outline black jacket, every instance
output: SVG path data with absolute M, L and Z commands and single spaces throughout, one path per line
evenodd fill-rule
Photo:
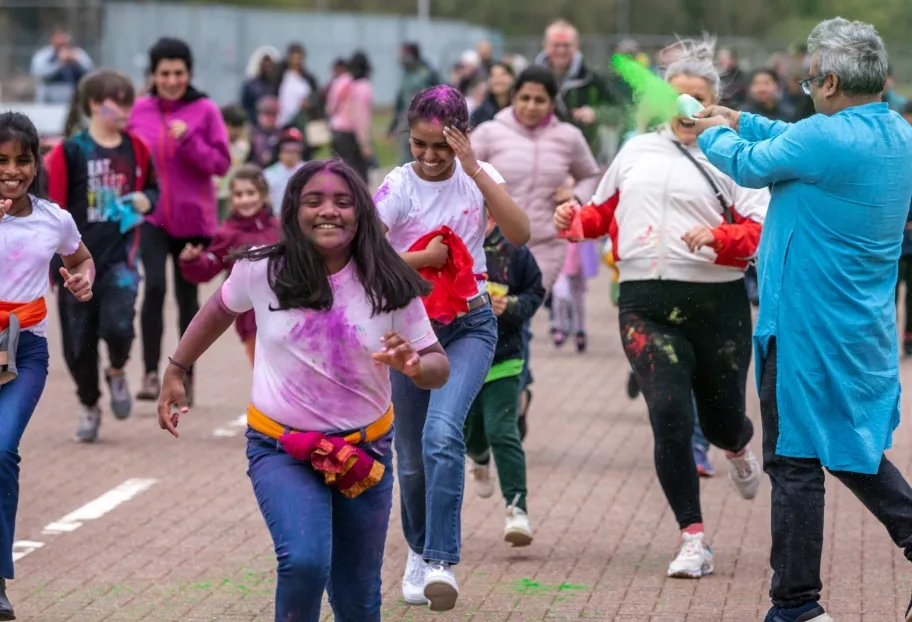
M 524 323 L 532 318 L 543 302 L 545 293 L 540 270 L 532 254 L 526 246 L 516 246 L 508 242 L 496 227 L 485 240 L 484 249 L 486 257 L 488 278 L 490 282 L 503 284 L 509 287 L 507 308 L 498 318 L 498 338 L 493 363 L 522 358 L 523 348 L 522 332 Z

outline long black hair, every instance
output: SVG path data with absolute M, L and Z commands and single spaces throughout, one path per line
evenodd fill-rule
M 340 159 L 309 161 L 290 178 L 283 198 L 280 215 L 282 239 L 273 245 L 238 251 L 231 259 L 268 260 L 269 283 L 278 301 L 277 310 L 303 308 L 328 311 L 333 305 L 333 293 L 325 261 L 315 246 L 301 230 L 299 222 L 300 195 L 305 185 L 317 174 L 326 171 L 339 176 L 345 180 L 353 196 L 357 230 L 351 242 L 351 253 L 358 279 L 364 287 L 374 315 L 404 308 L 415 298 L 429 294 L 432 286 L 401 258 L 387 240 L 384 228 L 367 187 L 356 172 Z
M 36 174 L 28 189 L 28 193 L 42 199 L 47 199 L 47 177 L 40 151 L 40 139 L 38 131 L 29 117 L 21 113 L 10 111 L 0 114 L 0 144 L 12 141 L 18 142 L 24 150 L 30 152 L 35 161 Z

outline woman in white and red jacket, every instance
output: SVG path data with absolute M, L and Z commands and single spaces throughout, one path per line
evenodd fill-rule
M 661 130 L 632 138 L 625 144 L 601 181 L 591 201 L 578 212 L 579 223 L 572 223 L 577 205 L 563 204 L 556 211 L 555 224 L 560 231 L 579 224 L 586 239 L 610 235 L 620 275 L 619 316 L 622 344 L 646 400 L 655 439 L 655 460 L 658 477 L 683 534 L 680 552 L 667 571 L 670 577 L 696 578 L 712 572 L 712 553 L 704 541 L 697 472 L 690 442 L 694 427 L 694 396 L 703 430 L 709 442 L 725 450 L 730 462 L 730 476 L 740 495 L 748 499 L 755 497 L 761 476 L 759 465 L 748 447 L 754 431 L 746 415 L 745 390 L 751 351 L 751 312 L 743 281 L 743 271 L 756 252 L 769 197 L 768 191 L 742 189 L 712 166 L 696 146 L 692 120 L 677 118 Z M 717 102 L 720 80 L 712 62 L 712 42 L 685 42 L 685 54 L 668 68 L 665 79 L 680 92 L 691 94 L 706 106 Z

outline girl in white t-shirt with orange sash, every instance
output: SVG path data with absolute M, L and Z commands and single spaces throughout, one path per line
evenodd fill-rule
M 50 285 L 49 275 L 50 263 L 56 254 L 62 257 L 64 267 L 60 268 L 65 287 L 82 303 L 91 299 L 94 263 L 70 214 L 48 200 L 40 198 L 46 181 L 39 150 L 39 134 L 29 118 L 19 113 L 8 112 L 0 115 L 0 414 L 2 418 L 0 425 L 0 620 L 14 620 L 13 609 L 6 595 L 6 580 L 12 579 L 14 573 L 12 551 L 19 490 L 19 442 L 43 392 L 47 378 L 49 357 L 46 337 L 47 309 L 44 297 Z
M 192 364 L 230 327 L 237 315 L 254 310 L 257 327 L 252 389 L 248 408 L 247 455 L 254 492 L 273 539 L 278 563 L 275 620 L 319 621 L 322 596 L 326 589 L 337 622 L 379 622 L 381 617 L 381 569 L 392 500 L 392 423 L 390 368 L 401 373 L 419 388 L 433 389 L 444 385 L 449 377 L 449 362 L 431 327 L 421 299 L 431 286 L 404 262 L 388 243 L 366 187 L 356 173 L 340 160 L 308 162 L 289 181 L 281 208 L 281 242 L 238 253 L 230 276 L 189 325 L 165 373 L 159 408 L 160 425 L 175 435 L 179 415 L 188 409 L 182 380 Z

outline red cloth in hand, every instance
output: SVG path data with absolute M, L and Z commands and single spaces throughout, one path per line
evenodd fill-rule
M 473 270 L 474 261 L 463 240 L 448 227 L 444 226 L 439 229 L 423 236 L 410 247 L 408 253 L 424 250 L 435 237 L 440 236 L 443 242 L 449 249 L 448 259 L 440 269 L 428 267 L 420 269 L 419 273 L 433 285 L 433 291 L 422 299 L 430 319 L 446 324 L 452 322 L 459 313 L 468 312 L 467 300 L 478 294 L 478 284 Z
M 361 449 L 346 442 L 343 438 L 336 436 L 329 436 L 316 432 L 291 432 L 280 437 L 279 441 L 286 452 L 298 460 L 309 463 L 315 471 L 321 472 L 327 485 L 334 486 L 347 498 L 353 498 L 365 490 L 374 486 L 381 481 L 385 468 L 383 464 L 376 461 Z

